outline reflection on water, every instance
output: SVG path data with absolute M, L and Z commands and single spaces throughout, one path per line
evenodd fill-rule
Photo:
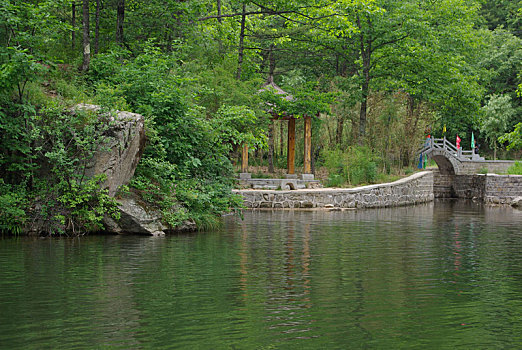
M 78 239 L 51 239 L 7 238 L 0 241 L 0 349 L 81 348 L 133 348 L 236 349 L 340 348 L 520 348 L 522 344 L 522 212 L 506 208 L 494 208 L 466 202 L 437 202 L 414 207 L 337 212 L 309 211 L 246 212 L 244 221 L 229 216 L 220 231 L 160 238 L 112 236 L 83 237 Z

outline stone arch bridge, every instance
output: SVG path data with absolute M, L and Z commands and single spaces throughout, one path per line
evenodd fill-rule
M 438 139 L 433 137 L 427 139 L 423 147 L 417 153 L 432 158 L 436 163 L 439 169 L 441 175 L 467 175 L 476 174 L 480 172 L 497 173 L 505 173 L 510 166 L 514 163 L 513 161 L 497 160 L 486 160 L 478 155 L 472 150 L 464 150 L 461 148 L 457 149 L 457 147 L 445 138 Z

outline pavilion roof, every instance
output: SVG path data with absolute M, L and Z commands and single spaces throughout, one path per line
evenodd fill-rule
M 288 101 L 292 101 L 294 99 L 292 95 L 282 89 L 276 84 L 275 83 L 272 75 L 270 75 L 267 80 L 258 91 L 260 93 L 266 91 L 270 91 L 276 94 L 277 95 L 281 95 L 281 98 Z

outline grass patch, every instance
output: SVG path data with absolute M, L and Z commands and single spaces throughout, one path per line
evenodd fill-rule
M 522 162 L 516 161 L 512 166 L 508 168 L 507 173 L 511 175 L 522 175 Z

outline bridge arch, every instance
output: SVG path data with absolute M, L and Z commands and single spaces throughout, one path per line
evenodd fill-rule
M 443 175 L 455 175 L 455 169 L 453 165 L 449 160 L 449 159 L 443 156 L 437 155 L 439 156 L 432 156 L 432 158 L 436 163 L 439 169 L 439 172 Z
M 462 165 L 460 161 L 446 150 L 442 149 L 432 149 L 431 152 L 427 152 L 431 158 L 435 161 L 438 167 L 441 174 L 444 175 L 452 175 L 459 174 L 461 171 Z

